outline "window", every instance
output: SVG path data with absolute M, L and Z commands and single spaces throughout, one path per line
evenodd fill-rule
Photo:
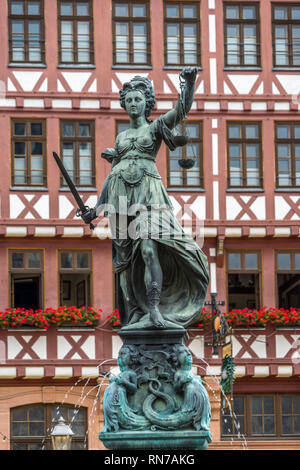
M 81 1 L 71 0 L 64 1 L 62 0 L 58 0 L 58 33 L 59 37 L 58 41 L 59 45 L 59 62 L 65 64 L 94 64 L 93 36 L 92 3 L 92 0 L 79 0 Z
M 259 252 L 239 252 L 236 251 L 227 253 L 227 274 L 228 296 L 229 311 L 235 308 L 240 309 L 246 308 L 255 309 L 260 308 L 261 299 L 260 298 L 260 275 L 261 269 L 260 264 L 260 256 Z
M 93 187 L 95 186 L 95 172 L 94 149 L 94 121 L 69 121 L 61 120 L 61 152 L 64 165 L 73 181 L 76 186 Z M 66 187 L 66 182 L 61 177 L 61 185 Z
M 229 122 L 227 125 L 227 130 L 228 174 L 229 175 L 228 182 L 229 187 L 262 187 L 262 151 L 261 124 L 258 122 Z
M 273 63 L 275 67 L 300 67 L 300 7 L 299 3 L 289 4 L 283 4 L 275 3 L 272 5 L 273 39 Z
M 12 120 L 12 139 L 11 143 L 12 165 L 12 186 L 47 186 L 46 167 L 46 128 L 44 120 Z
M 125 131 L 130 128 L 130 123 L 131 122 L 123 120 L 125 121 L 117 121 L 116 124 L 116 136 L 122 132 Z
M 275 125 L 275 145 L 277 177 L 276 186 L 278 187 L 295 187 L 300 186 L 300 122 L 277 122 Z
M 83 306 L 90 306 L 91 302 L 91 297 L 90 293 L 91 289 L 91 252 L 88 250 L 82 250 L 78 251 L 59 251 L 59 265 L 60 287 L 60 305 L 72 306 L 76 306 L 79 308 Z
M 200 53 L 200 18 L 199 3 L 175 2 L 165 2 L 165 10 L 164 14 L 165 20 L 165 65 L 172 66 L 188 65 L 199 66 L 201 65 Z
M 275 438 L 284 439 L 299 438 L 300 434 L 300 395 L 284 394 L 249 395 L 242 396 L 236 395 L 233 402 L 233 418 L 228 408 L 222 414 L 222 437 L 231 437 L 239 433 L 244 434 L 247 438 L 260 439 L 266 439 Z
M 116 65 L 151 65 L 151 52 L 150 29 L 150 18 L 149 5 L 148 1 L 129 1 L 115 0 L 113 4 L 113 63 Z
M 34 310 L 42 308 L 43 300 L 43 252 L 38 250 L 9 250 L 9 268 L 10 280 L 11 302 L 11 307 L 18 308 L 18 307 L 28 309 L 32 308 Z
M 45 63 L 45 57 L 44 24 L 44 9 L 43 0 L 35 0 L 31 1 L 27 0 L 16 0 L 18 1 L 8 0 L 8 15 L 9 37 L 9 59 L 11 63 Z
M 277 288 L 278 302 L 278 307 L 288 309 L 292 307 L 297 308 L 300 303 L 300 251 L 281 251 L 276 253 Z
M 72 450 L 84 450 L 88 448 L 87 435 L 87 416 L 86 409 L 64 405 L 56 404 L 32 404 L 32 405 L 21 407 L 11 409 L 11 433 L 10 431 L 11 450 L 52 450 L 51 433 L 54 427 L 58 422 L 61 415 L 64 419 L 66 424 L 69 424 L 74 434 L 72 437 Z
M 222 429 L 222 436 L 230 436 L 239 434 L 245 434 L 245 396 L 234 396 L 232 407 L 231 411 L 229 407 L 222 411 L 221 423 Z
M 183 147 L 178 147 L 173 151 L 167 151 L 168 165 L 168 187 L 203 187 L 203 151 L 202 122 L 191 122 L 189 121 L 179 126 L 181 134 L 186 134 L 189 138 L 189 142 Z M 194 165 L 190 168 L 182 168 L 179 163 L 183 164 L 190 162 Z
M 244 3 L 240 4 L 234 3 L 224 3 L 224 13 L 225 23 L 224 27 L 225 39 L 225 66 L 234 67 L 234 66 L 243 67 L 260 66 L 260 53 L 259 30 L 259 7 L 257 3 Z

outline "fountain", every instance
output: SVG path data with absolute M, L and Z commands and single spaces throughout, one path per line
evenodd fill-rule
M 99 436 L 108 449 L 170 449 L 174 450 L 183 449 L 206 449 L 211 439 L 209 425 L 211 413 L 208 395 L 200 377 L 191 373 L 191 353 L 184 344 L 186 337 L 186 330 L 172 330 L 154 331 L 149 330 L 141 332 L 120 332 L 123 343 L 118 360 L 121 372 L 110 380 L 110 384 L 104 393 L 103 406 L 105 425 Z
M 103 409 L 116 391 L 115 400 L 112 411 L 108 413 L 108 417 L 111 423 L 105 422 L 105 428 L 100 433 L 100 437 L 105 439 L 112 440 L 116 443 L 115 449 L 121 449 L 120 442 L 116 442 L 120 436 L 120 431 L 122 431 L 126 437 L 130 437 L 126 433 L 129 429 L 125 422 L 126 429 L 122 429 L 122 424 L 118 425 L 118 414 L 119 412 L 122 420 L 126 412 L 132 418 L 139 420 L 139 424 L 145 424 L 146 420 L 142 420 L 134 415 L 140 412 L 133 406 L 134 398 L 133 394 L 129 393 L 127 399 L 127 404 L 123 399 L 123 410 L 117 410 L 118 404 L 118 393 L 120 391 L 120 395 L 124 392 L 119 390 L 117 389 L 120 384 L 120 374 L 113 375 L 115 368 L 103 371 L 103 376 L 99 376 L 98 383 L 88 391 L 85 391 L 90 381 L 90 378 L 81 378 L 66 391 L 64 400 L 57 407 L 56 414 L 58 419 L 61 413 L 60 406 L 64 405 L 68 400 L 69 393 L 82 382 L 82 389 L 72 417 L 69 423 L 71 429 L 77 413 L 86 399 L 96 390 L 93 402 L 92 408 L 87 418 L 90 425 L 93 426 L 94 421 L 98 413 L 99 399 L 100 394 L 107 381 L 107 379 L 110 375 L 110 384 L 106 390 L 106 400 L 104 400 L 101 408 Z M 224 392 L 220 384 L 220 379 L 215 375 L 210 375 L 211 382 L 203 379 L 203 384 L 212 396 L 214 401 L 220 402 L 222 397 L 227 404 L 226 415 L 224 418 L 224 425 L 227 419 L 230 424 L 232 419 L 234 434 L 231 439 L 231 445 L 238 441 L 241 442 L 242 450 L 247 450 L 247 442 L 244 435 L 240 431 L 240 425 L 237 417 L 233 411 L 231 403 L 227 396 Z M 177 369 L 177 376 L 175 370 L 170 374 L 173 378 L 174 388 L 179 388 L 174 385 L 187 376 L 195 379 L 196 376 L 189 373 L 190 369 L 191 357 L 187 347 L 176 346 L 175 351 L 180 352 L 181 356 L 179 357 L 176 365 Z M 198 438 L 190 416 L 190 425 L 180 427 L 184 419 L 180 417 L 178 410 L 174 409 L 174 413 L 169 415 L 168 424 L 181 430 L 180 433 L 186 437 L 186 441 L 183 448 L 187 449 L 190 444 L 190 438 L 192 434 L 196 440 Z M 120 351 L 118 363 L 122 373 L 127 372 L 123 377 L 124 382 L 123 387 L 127 386 L 127 379 L 131 382 L 128 364 L 131 360 L 129 359 L 128 354 L 130 355 L 130 350 L 134 352 L 133 348 L 129 347 L 127 351 L 124 345 Z M 149 428 L 148 432 L 152 439 L 164 438 L 163 429 L 159 429 L 162 420 L 158 412 L 156 415 L 151 406 L 148 413 L 149 417 L 155 422 Z M 156 409 L 160 407 L 165 409 L 165 418 L 168 414 L 167 403 L 172 404 L 172 400 L 177 402 L 182 401 L 182 397 L 176 398 L 172 394 L 171 398 L 166 396 L 162 395 L 161 401 L 157 400 L 154 404 L 154 397 L 148 400 L 148 404 L 153 401 L 152 405 Z M 170 446 L 164 440 L 159 448 L 157 441 L 155 448 L 160 449 L 174 449 L 174 445 Z M 116 360 L 112 358 L 105 360 L 98 364 L 98 367 L 102 367 L 105 364 L 114 364 Z M 203 366 L 197 365 L 197 369 L 202 369 L 206 370 L 209 364 L 202 358 Z M 157 381 L 155 380 L 154 373 L 152 373 L 152 387 L 156 392 L 157 386 Z M 162 377 L 162 382 L 165 389 L 169 387 L 167 377 Z M 112 431 L 112 432 L 107 431 L 107 428 L 112 427 L 115 422 L 119 432 Z M 86 432 L 84 443 L 84 448 L 86 448 L 89 429 Z M 198 391 L 198 384 L 194 382 L 190 387 L 190 392 L 195 386 Z M 158 346 L 151 351 L 157 356 Z M 139 374 L 140 367 L 135 367 L 135 374 Z M 165 358 L 167 348 L 163 346 L 164 353 L 162 354 Z M 134 435 L 142 436 L 141 429 Z M 201 432 L 199 437 L 202 439 L 206 432 Z M 206 410 L 206 417 L 210 416 L 208 407 Z M 209 423 L 209 419 L 206 423 L 203 419 L 204 428 Z M 162 361 L 157 360 L 156 363 L 158 367 Z M 170 434 L 175 437 L 173 428 Z M 46 431 L 48 435 L 52 430 L 52 428 Z M 217 384 L 217 389 L 210 384 Z M 109 441 L 105 446 L 112 445 Z M 197 420 L 197 415 L 195 414 L 195 423 Z M 131 447 L 127 446 L 123 448 L 129 449 Z M 112 388 L 111 384 L 116 384 Z M 200 393 L 204 390 L 200 388 Z M 149 448 L 145 443 L 145 448 Z M 161 377 L 161 369 L 159 375 Z M 141 405 L 137 407 L 141 409 Z M 197 414 L 199 419 L 200 414 Z M 216 392 L 219 390 L 220 394 Z M 189 423 L 187 419 L 186 424 Z M 177 433 L 177 440 L 179 433 Z M 200 441 L 197 442 L 199 446 Z M 113 434 L 113 439 L 111 439 Z

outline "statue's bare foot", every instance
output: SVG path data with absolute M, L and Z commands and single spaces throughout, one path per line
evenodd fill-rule
M 156 306 L 150 309 L 150 318 L 155 328 L 166 328 L 166 324 L 160 312 Z

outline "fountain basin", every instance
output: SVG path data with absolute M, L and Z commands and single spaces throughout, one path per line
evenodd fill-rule
M 99 438 L 107 449 L 114 450 L 206 450 L 212 439 L 211 433 L 208 431 L 156 431 L 119 431 L 115 433 L 111 432 L 99 432 Z

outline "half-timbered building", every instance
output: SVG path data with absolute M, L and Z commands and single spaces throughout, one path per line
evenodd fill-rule
M 106 319 L 115 307 L 110 232 L 105 218 L 98 219 L 99 227 L 94 232 L 76 216 L 77 204 L 61 176 L 52 155 L 53 150 L 61 156 L 85 204 L 93 208 L 110 167 L 100 156 L 102 151 L 114 145 L 115 135 L 128 125 L 127 117 L 119 102 L 119 88 L 134 75 L 146 76 L 152 81 L 156 96 L 152 120 L 174 106 L 179 92 L 179 72 L 185 65 L 199 68 L 193 105 L 182 130 L 191 137 L 185 148 L 170 153 L 164 145 L 158 153 L 157 166 L 172 201 L 177 218 L 188 231 L 199 227 L 204 251 L 210 264 L 209 302 L 211 292 L 217 292 L 217 300 L 226 302 L 220 310 L 300 307 L 300 2 L 281 0 L 0 0 L 0 131 L 1 153 L 0 194 L 0 310 L 17 307 L 41 309 L 63 305 L 90 306 L 104 310 L 99 324 L 91 327 L 74 325 L 51 326 L 49 330 L 10 327 L 0 330 L 0 449 L 34 449 L 51 447 L 50 432 L 59 412 L 72 424 L 74 432 L 73 448 L 102 449 L 97 432 L 104 426 L 100 403 L 108 371 L 114 372 L 121 341 Z M 234 418 L 221 412 L 220 376 L 222 355 L 212 355 L 210 330 L 194 327 L 189 330 L 189 345 L 194 357 L 194 369 L 207 385 L 212 405 L 212 449 L 295 449 L 300 443 L 300 326 L 268 325 L 264 327 L 233 328 L 233 349 L 237 378 L 234 384 Z M 195 162 L 191 169 L 183 169 L 177 161 L 191 157 Z

